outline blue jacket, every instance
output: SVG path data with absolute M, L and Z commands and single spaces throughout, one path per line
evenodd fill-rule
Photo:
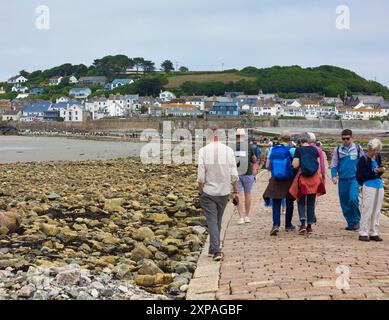
M 340 147 L 335 148 L 332 160 L 331 167 L 331 172 L 332 178 L 339 177 L 339 179 L 351 179 L 356 177 L 356 169 L 359 159 L 365 155 L 361 147 L 353 143 L 348 150 L 344 145 L 338 146 Z

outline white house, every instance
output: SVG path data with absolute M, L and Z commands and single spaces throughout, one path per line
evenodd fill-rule
M 4 87 L 0 87 L 0 94 L 5 94 L 6 92 Z
M 59 111 L 59 116 L 64 119 L 65 122 L 83 122 L 85 119 L 85 114 L 83 105 L 82 105 L 78 103 L 60 102 L 58 103 L 52 104 L 49 109 L 50 110 L 55 110 Z
M 252 112 L 254 116 L 267 116 L 274 117 L 282 114 L 283 112 L 282 106 L 278 104 L 259 104 L 261 105 L 257 105 L 252 108 Z
M 64 96 L 61 97 L 56 99 L 56 103 L 67 102 L 69 101 L 69 98 Z
M 17 99 L 24 99 L 28 98 L 30 94 L 28 93 L 19 93 L 16 98 Z
M 28 81 L 28 79 L 23 76 L 19 75 L 9 78 L 7 82 L 10 84 L 24 83 Z
M 387 107 L 385 107 L 381 109 L 382 116 L 389 116 L 389 108 Z
M 176 95 L 173 93 L 169 91 L 161 91 L 161 92 L 159 96 L 162 101 L 167 102 L 173 99 L 176 99 Z
M 243 104 L 240 108 L 240 110 L 244 113 L 250 113 L 252 107 L 250 106 L 252 105 L 247 104 Z
M 296 100 L 295 100 L 292 102 L 287 104 L 288 107 L 300 108 L 302 105 L 301 103 L 300 105 L 300 102 Z
M 11 110 L 13 111 L 5 111 L 2 115 L 2 120 L 5 121 L 19 121 L 21 117 L 22 113 L 21 111 L 15 111 Z
M 11 91 L 13 92 L 17 92 L 26 93 L 24 92 L 28 91 L 28 87 L 19 85 L 15 85 L 13 86 Z
M 92 119 L 95 120 L 101 119 L 107 117 L 122 117 L 127 115 L 131 109 L 126 103 L 126 101 L 123 96 L 119 95 L 116 96 L 111 94 L 110 98 L 101 97 L 85 103 L 85 110 L 90 112 L 92 115 Z
M 104 108 L 104 111 L 105 117 L 121 117 L 125 116 L 126 112 L 125 113 L 126 109 L 124 107 L 117 103 L 112 103 L 110 104 Z
M 69 83 L 72 84 L 77 84 L 78 83 L 78 79 L 74 76 L 70 76 L 69 79 Z
M 282 114 L 283 116 L 294 117 L 305 117 L 305 113 L 303 109 L 300 107 L 290 106 L 286 106 L 288 107 L 284 107 L 283 110 Z
M 205 107 L 205 105 L 204 98 L 198 97 L 188 96 L 190 97 L 181 97 L 186 100 L 186 104 L 194 106 L 198 108 L 199 110 L 204 111 Z
M 110 89 L 110 90 L 114 90 L 114 89 L 122 86 L 127 85 L 134 83 L 134 80 L 132 79 L 115 79 L 111 82 L 113 83 L 108 84 Z
M 365 109 L 343 108 L 339 108 L 338 111 L 338 115 L 342 117 L 342 119 L 355 120 L 368 120 L 374 117 L 382 117 L 384 113 L 381 109 L 371 109 L 363 108 Z
M 54 76 L 50 78 L 49 81 L 49 85 L 52 86 L 56 86 L 60 84 L 63 78 L 62 76 Z

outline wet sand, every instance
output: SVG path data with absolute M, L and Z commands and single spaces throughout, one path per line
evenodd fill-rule
M 94 160 L 106 160 L 124 157 L 135 156 L 139 156 L 141 147 L 145 144 L 134 142 L 118 142 L 102 141 L 82 140 L 62 138 L 40 137 L 8 136 L 0 136 L 0 163 L 30 162 L 65 161 Z

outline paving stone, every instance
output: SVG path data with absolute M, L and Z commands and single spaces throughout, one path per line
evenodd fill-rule
M 312 299 L 319 300 L 342 299 L 387 299 L 389 295 L 389 248 L 385 242 L 361 244 L 358 240 L 358 233 L 344 231 L 345 223 L 338 200 L 337 187 L 327 182 L 327 194 L 319 198 L 316 211 L 318 222 L 313 228 L 312 236 L 300 236 L 296 233 L 285 233 L 282 227 L 278 237 L 269 236 L 272 221 L 271 208 L 264 208 L 262 196 L 269 178 L 269 174 L 261 172 L 253 189 L 251 224 L 237 225 L 238 215 L 233 215 L 226 230 L 223 246 L 225 257 L 221 264 L 220 285 L 217 295 L 221 300 L 244 299 L 284 299 L 293 300 Z M 340 290 L 336 288 L 336 280 L 344 275 L 335 272 L 340 265 L 348 267 L 350 290 Z M 389 218 L 381 215 L 380 228 L 382 237 L 389 239 Z M 293 223 L 299 225 L 296 204 Z M 285 214 L 280 219 L 284 223 Z M 230 288 L 234 294 L 230 295 Z

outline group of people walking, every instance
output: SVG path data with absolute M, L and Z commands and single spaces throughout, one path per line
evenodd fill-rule
M 210 143 L 199 151 L 198 168 L 198 177 L 200 204 L 205 212 L 210 236 L 209 254 L 217 261 L 222 259 L 222 252 L 220 242 L 220 233 L 223 214 L 229 199 L 232 184 L 232 200 L 239 214 L 238 225 L 250 224 L 251 192 L 262 161 L 264 166 L 270 173 L 270 179 L 263 197 L 266 206 L 271 206 L 273 222 L 270 233 L 271 236 L 277 236 L 280 231 L 282 206 L 285 206 L 285 232 L 297 232 L 301 235 L 311 234 L 317 220 L 315 209 L 319 197 L 326 194 L 327 156 L 313 133 L 303 133 L 295 144 L 289 131 L 284 131 L 268 150 L 265 159 L 261 159 L 261 149 L 256 141 L 248 141 L 245 129 L 238 129 L 236 133 L 236 146 L 235 151 L 220 141 L 219 129 L 213 126 L 210 131 Z M 341 206 L 346 223 L 345 229 L 349 231 L 359 231 L 359 241 L 383 241 L 379 234 L 379 218 L 384 199 L 384 190 L 382 176 L 385 171 L 380 153 L 382 149 L 382 142 L 376 138 L 369 141 L 366 154 L 361 146 L 353 142 L 353 132 L 348 129 L 342 131 L 342 144 L 334 149 L 331 165 L 331 180 L 337 186 Z M 292 223 L 296 201 L 300 224 L 298 229 Z

